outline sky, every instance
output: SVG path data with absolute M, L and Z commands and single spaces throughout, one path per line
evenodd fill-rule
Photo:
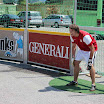
M 45 2 L 47 0 L 41 0 L 39 1 Z
M 38 0 L 34 0 L 30 0 L 31 2 L 38 1 Z M 47 0 L 39 0 L 39 1 L 45 2 Z

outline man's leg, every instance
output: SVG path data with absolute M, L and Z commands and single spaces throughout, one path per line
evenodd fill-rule
M 90 74 L 93 86 L 94 84 L 95 86 L 95 70 L 93 65 L 90 71 Z
M 77 61 L 75 60 L 73 61 L 74 71 L 74 81 L 72 81 L 65 86 L 76 85 L 78 84 L 77 81 L 79 73 L 79 68 L 80 70 L 79 65 L 81 61 Z
M 81 61 L 74 60 L 73 64 L 74 66 L 74 81 L 77 82 L 78 77 L 80 68 L 79 65 Z
M 92 86 L 90 90 L 91 91 L 95 91 L 96 90 L 95 79 L 95 71 L 94 66 L 92 66 L 90 72 L 90 74 L 92 82 Z

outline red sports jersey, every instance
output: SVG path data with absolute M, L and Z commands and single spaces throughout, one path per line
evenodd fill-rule
M 79 35 L 80 36 L 76 37 L 70 35 L 70 36 L 72 43 L 76 43 L 81 50 L 86 51 L 90 51 L 90 48 L 87 46 L 91 46 L 93 44 L 95 48 L 95 51 L 97 51 L 97 44 L 95 39 L 93 38 L 95 37 L 90 36 L 92 35 L 87 32 L 82 30 L 80 30 Z

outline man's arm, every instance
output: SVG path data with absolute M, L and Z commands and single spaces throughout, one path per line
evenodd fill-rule
M 90 51 L 90 57 L 89 57 L 87 69 L 90 70 L 91 70 L 92 64 L 93 64 L 92 61 L 93 56 L 95 49 L 93 43 L 90 47 L 89 45 Z
M 95 49 L 93 43 L 90 47 L 89 45 L 90 51 L 90 57 L 88 58 L 92 59 Z

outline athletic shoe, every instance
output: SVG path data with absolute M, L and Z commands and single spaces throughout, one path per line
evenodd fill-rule
M 72 81 L 65 86 L 74 86 L 78 85 L 78 82 Z
M 96 89 L 96 85 L 91 84 L 93 85 L 92 86 L 90 90 L 91 91 L 95 91 Z

